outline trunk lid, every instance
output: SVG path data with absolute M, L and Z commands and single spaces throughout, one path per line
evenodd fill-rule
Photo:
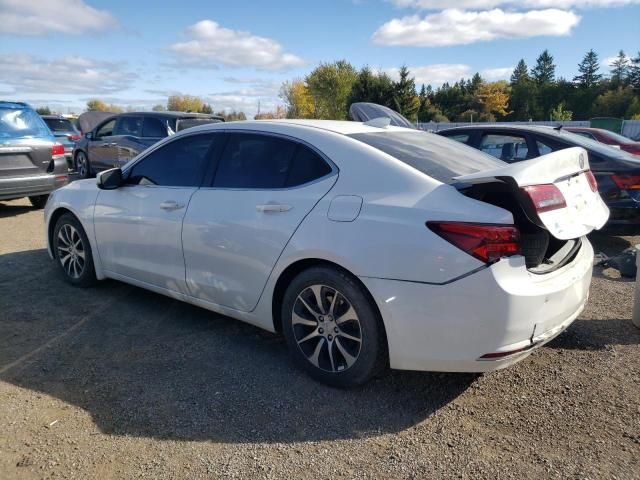
M 472 185 L 500 182 L 510 186 L 523 206 L 526 213 L 532 221 L 549 231 L 551 235 L 560 240 L 568 240 L 583 236 L 595 229 L 600 229 L 608 221 L 609 211 L 596 189 L 592 188 L 589 177 L 591 176 L 587 152 L 583 148 L 575 147 L 551 153 L 534 159 L 509 164 L 502 167 L 453 178 L 457 182 Z M 537 204 L 532 193 L 537 187 L 550 188 L 557 193 L 559 191 L 564 199 L 564 205 L 557 205 L 550 208 L 544 207 L 544 197 Z
M 18 139 L 10 141 L 0 141 L 0 177 L 16 177 L 33 175 L 46 173 L 52 159 L 52 152 L 53 142 L 40 139 Z

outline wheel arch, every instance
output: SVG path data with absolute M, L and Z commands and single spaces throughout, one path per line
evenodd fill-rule
M 64 207 L 60 207 L 53 211 L 50 217 L 47 229 L 47 237 L 49 250 L 54 259 L 56 257 L 56 253 L 53 247 L 53 236 L 56 225 L 60 217 L 67 213 L 73 215 L 82 225 L 82 223 L 75 213 L 68 209 Z

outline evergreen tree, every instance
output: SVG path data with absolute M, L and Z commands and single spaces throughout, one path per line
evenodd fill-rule
M 597 53 L 590 49 L 585 55 L 582 60 L 578 65 L 578 69 L 580 74 L 574 77 L 574 82 L 578 83 L 580 87 L 589 89 L 593 87 L 601 81 L 603 77 L 602 75 L 598 73 L 599 67 L 599 61 Z
M 532 76 L 538 85 L 543 85 L 552 84 L 555 79 L 555 70 L 556 66 L 553 62 L 553 56 L 545 49 L 537 59 L 536 65 L 532 70 Z
M 638 91 L 640 91 L 640 52 L 638 52 L 637 57 L 631 58 L 629 67 L 628 76 L 629 85 Z
M 413 77 L 410 77 L 410 73 L 407 67 L 403 65 L 400 69 L 398 81 L 394 83 L 394 98 L 396 109 L 399 113 L 403 115 L 411 121 L 415 121 L 417 119 L 417 115 L 420 105 L 416 93 L 415 81 Z
M 611 84 L 612 88 L 617 88 L 626 85 L 628 81 L 629 65 L 629 60 L 625 54 L 623 50 L 620 50 L 615 60 L 611 64 L 612 68 L 611 73 Z
M 526 81 L 530 80 L 528 69 L 528 67 L 523 58 L 518 63 L 513 72 L 510 78 L 511 85 L 517 84 L 521 81 Z
M 534 109 L 533 107 L 534 97 L 533 92 L 535 87 L 529 74 L 528 67 L 524 60 L 525 59 L 521 59 L 515 68 L 510 78 L 511 92 L 509 103 L 509 110 L 511 110 L 510 119 L 520 121 L 527 121 L 532 119 Z

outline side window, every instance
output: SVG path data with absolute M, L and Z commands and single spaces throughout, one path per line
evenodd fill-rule
M 107 136 L 112 136 L 114 128 L 116 121 L 117 120 L 113 119 L 104 124 L 97 130 L 96 134 L 96 138 L 99 138 Z
M 304 184 L 325 176 L 331 172 L 331 167 L 316 153 L 309 148 L 301 144 L 297 146 L 286 182 L 286 187 L 292 187 Z
M 142 136 L 142 127 L 143 119 L 142 117 L 124 116 L 125 117 L 120 117 L 117 121 L 114 133 L 114 135 L 124 135 L 135 136 L 139 137 Z
M 470 134 L 456 134 L 454 135 L 450 135 L 445 137 L 455 141 L 466 144 L 470 138 Z
M 260 189 L 281 188 L 285 187 L 293 156 L 297 145 L 290 141 L 276 137 L 267 135 L 236 133 L 231 133 L 220 159 L 213 183 L 213 187 L 230 188 L 247 188 Z
M 528 159 L 528 149 L 526 139 L 522 136 L 502 134 L 485 134 L 482 138 L 480 150 L 504 161 L 509 162 Z
M 548 154 L 553 152 L 555 149 L 551 146 L 544 143 L 539 139 L 536 139 L 536 142 L 538 150 L 540 156 Z
M 163 138 L 168 136 L 168 132 L 167 127 L 160 118 L 150 117 L 145 117 L 142 130 L 142 137 L 158 137 Z
M 183 137 L 165 144 L 148 155 L 134 166 L 129 176 L 127 183 L 132 184 L 183 187 L 196 187 L 200 185 L 207 159 L 215 137 L 212 133 Z
M 592 140 L 595 140 L 595 138 L 592 134 L 587 132 L 578 131 L 576 132 L 571 132 L 578 135 L 588 138 Z

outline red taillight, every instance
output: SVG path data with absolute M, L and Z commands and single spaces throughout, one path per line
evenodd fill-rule
M 543 185 L 538 185 L 523 187 L 523 189 L 528 195 L 532 201 L 537 212 L 541 213 L 566 207 L 566 202 L 562 193 L 556 185 L 552 184 L 545 184 Z
M 65 154 L 64 147 L 63 145 L 59 143 L 55 143 L 52 148 L 52 156 L 56 156 L 63 155 Z
M 441 237 L 467 253 L 486 263 L 492 263 L 504 257 L 520 254 L 520 234 L 518 229 L 514 226 L 467 223 L 445 222 L 427 222 L 427 226 L 435 233 Z
M 586 170 L 588 171 L 584 172 L 587 178 L 590 187 L 592 191 L 593 192 L 597 192 L 598 188 L 597 182 L 591 170 Z
M 616 174 L 611 177 L 614 182 L 619 189 L 624 190 L 640 190 L 640 175 L 634 175 Z
M 79 141 L 81 138 L 81 136 L 77 134 L 71 134 L 73 135 L 69 135 L 68 138 L 71 141 Z

